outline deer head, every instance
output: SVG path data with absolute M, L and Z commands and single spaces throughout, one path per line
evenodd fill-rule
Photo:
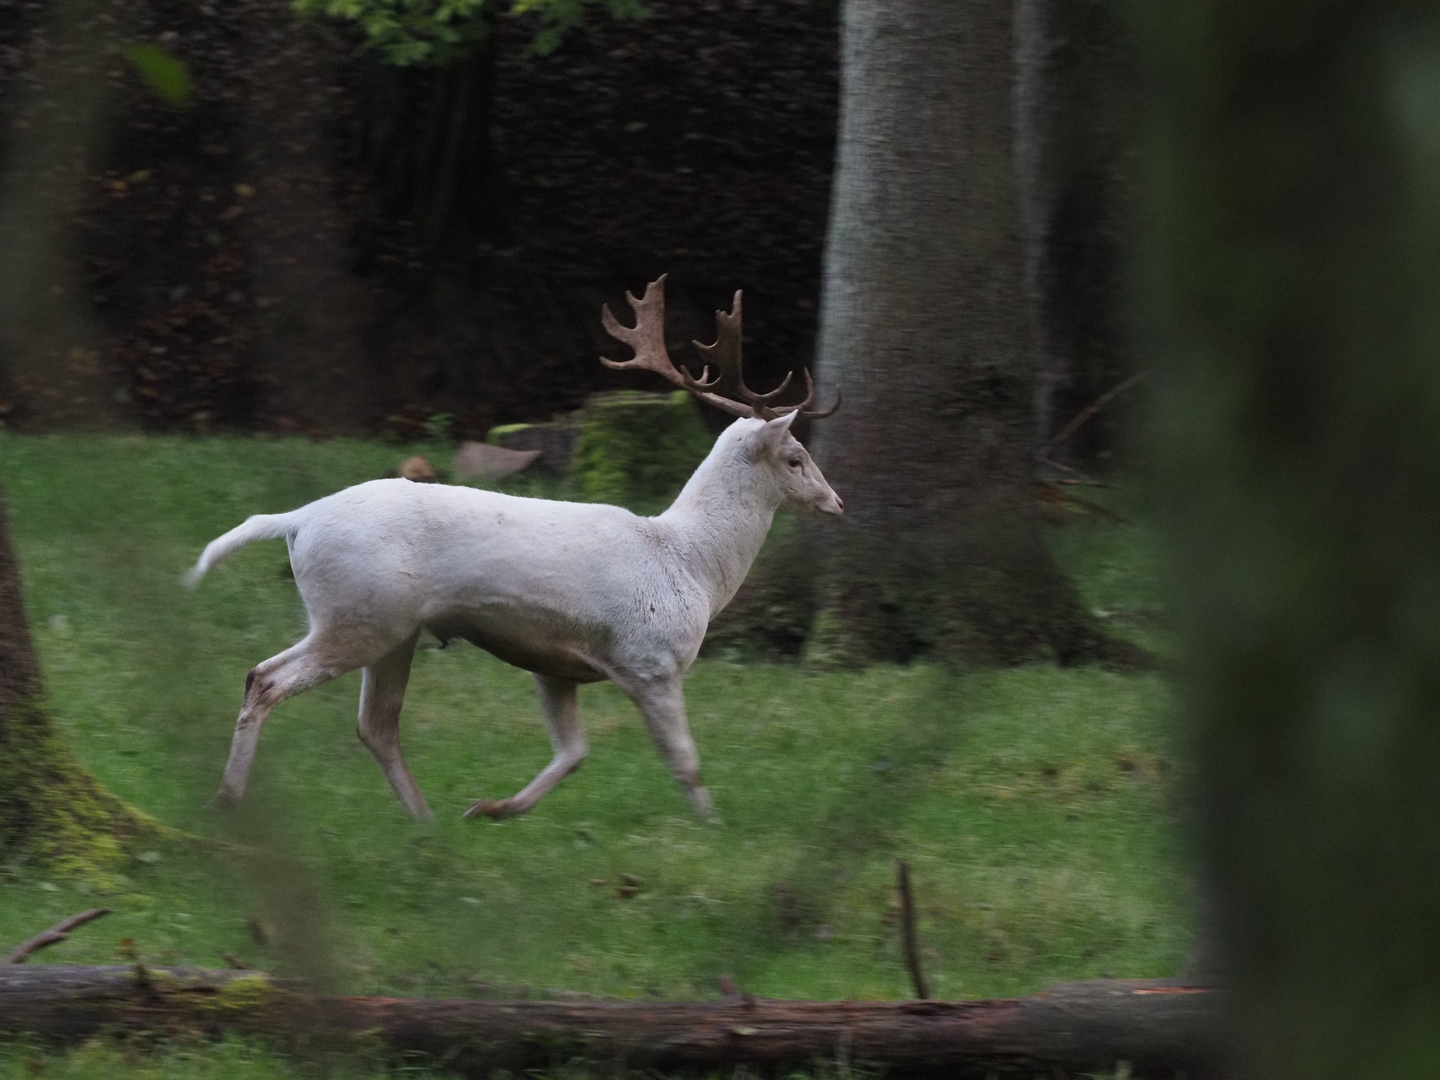
M 637 320 L 633 329 L 622 326 L 605 306 L 601 317 L 607 333 L 634 349 L 635 357 L 628 361 L 601 360 L 608 368 L 648 370 L 742 420 L 723 432 L 707 462 L 737 455 L 746 462 L 747 489 L 761 494 L 761 500 L 772 508 L 785 508 L 837 516 L 843 513 L 843 504 L 789 428 L 797 418 L 824 419 L 840 408 L 840 394 L 829 411 L 808 410 L 815 389 L 808 369 L 805 373 L 807 392 L 803 402 L 774 406 L 770 403 L 791 384 L 792 372 L 772 391 L 757 394 L 745 385 L 741 367 L 741 294 L 737 290 L 730 312 L 716 312 L 717 336 L 714 345 L 695 344 L 703 358 L 715 365 L 717 373 L 712 379 L 708 362 L 698 380 L 670 360 L 664 339 L 664 275 L 647 286 L 643 299 L 626 294 Z M 702 466 L 687 491 L 706 468 Z

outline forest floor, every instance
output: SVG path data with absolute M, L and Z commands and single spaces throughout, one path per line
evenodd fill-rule
M 1041 666 L 970 672 L 923 665 L 840 672 L 701 659 L 686 686 L 691 723 L 723 825 L 697 822 L 648 740 L 632 704 L 609 683 L 582 687 L 581 707 L 592 746 L 589 760 L 526 817 L 500 823 L 460 820 L 471 800 L 518 791 L 550 756 L 530 677 L 464 644 L 418 652 L 401 731 L 410 766 L 439 818 L 423 826 L 407 819 L 353 730 L 359 675 L 349 675 L 283 705 L 263 734 L 246 807 L 226 816 L 204 810 L 224 760 L 246 670 L 300 637 L 303 616 L 278 543 L 248 547 L 187 593 L 178 580 L 207 541 L 253 513 L 280 511 L 393 467 L 398 451 L 375 442 L 266 438 L 0 435 L 0 467 L 51 706 L 85 765 L 116 794 L 179 830 L 223 844 L 159 843 L 118 870 L 116 891 L 104 897 L 30 866 L 0 867 L 0 942 L 19 942 L 68 914 L 102 903 L 114 912 L 30 962 L 103 963 L 134 955 L 149 963 L 223 966 L 224 955 L 339 992 L 434 996 L 715 998 L 721 974 L 757 996 L 892 999 L 910 994 L 900 948 L 894 858 L 908 859 L 915 880 L 925 972 L 940 998 L 1012 996 L 1080 977 L 1173 975 L 1189 945 L 1188 887 L 1178 817 L 1182 786 L 1169 690 L 1162 675 Z M 1080 517 L 1051 536 L 1091 607 L 1146 646 L 1165 650 L 1154 537 L 1146 525 Z M 271 1076 L 265 1064 L 219 1068 L 215 1075 Z M 1110 500 L 1137 517 L 1122 491 Z M 21 1070 L 19 1050 L 0 1063 Z

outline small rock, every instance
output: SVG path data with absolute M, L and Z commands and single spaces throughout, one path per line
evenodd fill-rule
M 638 888 L 643 885 L 643 880 L 639 877 L 633 874 L 627 873 L 621 873 L 619 876 L 622 883 L 627 886 Z
M 581 426 L 573 420 L 562 420 L 548 423 L 505 425 L 493 428 L 487 433 L 485 441 L 488 445 L 518 451 L 539 451 L 535 464 L 536 469 L 558 478 L 565 478 L 570 471 Z
M 414 455 L 401 463 L 397 469 L 397 473 L 400 477 L 413 482 L 433 483 L 438 481 L 439 477 L 436 468 L 421 455 Z
M 539 449 L 514 449 L 473 441 L 462 442 L 452 462 L 452 470 L 456 476 L 462 478 L 478 476 L 488 479 L 499 479 L 524 470 L 542 456 Z

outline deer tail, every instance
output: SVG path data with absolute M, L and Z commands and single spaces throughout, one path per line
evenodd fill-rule
M 194 567 L 185 575 L 183 582 L 188 587 L 193 587 L 216 564 L 237 550 L 255 541 L 293 536 L 298 526 L 294 513 L 274 515 L 253 515 L 240 525 L 217 538 L 208 544 Z

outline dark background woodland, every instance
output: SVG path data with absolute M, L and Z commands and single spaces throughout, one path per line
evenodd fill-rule
M 599 305 L 668 271 L 672 341 L 709 336 L 712 310 L 744 288 L 747 361 L 759 386 L 812 358 L 836 124 L 838 9 L 830 0 L 654 0 L 648 20 L 621 22 L 594 14 L 547 57 L 533 52 L 535 26 L 524 18 L 496 18 L 488 70 L 491 144 L 482 150 L 486 214 L 460 236 L 416 219 L 415 162 L 446 90 L 434 68 L 391 69 L 362 55 L 354 27 L 295 17 L 284 3 L 249 0 L 220 4 L 134 0 L 71 4 L 69 25 L 39 1 L 0 4 L 0 149 L 9 182 L 48 193 L 50 213 L 68 217 L 70 249 L 51 253 L 49 281 L 28 283 L 36 325 L 0 330 L 0 420 L 17 429 L 136 424 L 148 430 L 263 430 L 415 436 L 437 414 L 453 416 L 453 434 L 478 438 L 494 423 L 537 420 L 577 406 L 594 389 L 647 383 L 601 369 Z M 1071 366 L 1053 409 L 1056 426 L 1127 374 L 1113 316 L 1118 244 L 1113 228 L 1114 172 L 1124 167 L 1110 137 L 1094 168 L 1072 167 L 1059 199 L 1048 280 L 1052 329 Z M 194 98 L 180 107 L 157 95 L 113 42 L 153 40 L 186 64 Z M 1074 4 L 1067 50 L 1094 68 L 1095 43 L 1111 33 L 1107 4 Z M 1072 89 L 1070 100 L 1104 105 L 1104 119 L 1072 112 L 1061 120 L 1089 133 L 1126 124 L 1104 93 Z M 1115 435 L 1105 416 L 1074 440 L 1082 456 L 1105 450 Z

